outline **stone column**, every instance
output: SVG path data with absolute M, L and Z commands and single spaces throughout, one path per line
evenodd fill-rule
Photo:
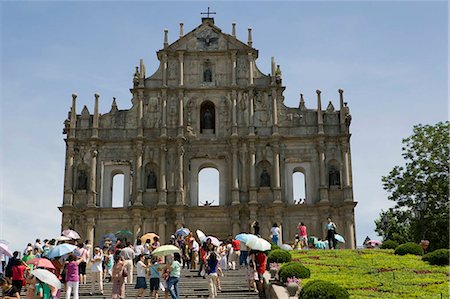
M 69 144 L 67 145 L 66 156 L 65 181 L 64 196 L 63 201 L 63 205 L 69 205 L 69 206 L 73 205 L 73 174 L 74 156 L 74 152 L 73 145 Z
M 70 116 L 70 128 L 68 136 L 70 138 L 75 138 L 76 136 L 75 132 L 76 126 L 76 117 L 77 119 L 76 112 L 76 101 L 77 95 L 78 94 L 74 93 L 72 95 L 72 104 Z
M 167 136 L 167 90 L 165 89 L 162 90 L 161 104 L 162 114 L 161 133 L 161 137 L 163 137 Z
M 325 156 L 325 149 L 324 142 L 320 140 L 318 146 L 317 144 L 318 157 L 319 165 L 320 185 L 320 202 L 328 202 L 328 191 L 326 185 L 326 177 Z
M 273 183 L 274 199 L 274 203 L 281 203 L 281 197 L 280 178 L 280 163 L 279 154 L 280 156 L 279 150 L 279 146 L 278 144 L 274 144 L 272 149 L 273 149 L 273 178 Z
M 180 205 L 184 204 L 184 178 L 183 174 L 184 170 L 184 148 L 182 142 L 182 140 L 178 140 L 178 181 L 178 185 L 176 198 L 176 202 L 179 206 Z
M 160 216 L 156 219 L 158 219 L 158 231 L 160 238 L 160 242 L 161 244 L 165 244 L 166 242 L 166 226 L 167 224 L 165 216 L 163 215 L 164 216 Z
M 348 213 L 346 216 L 345 227 L 346 225 L 345 231 L 346 229 L 346 234 L 345 238 L 346 242 L 346 248 L 350 249 L 354 249 L 356 248 L 355 239 L 354 220 L 353 215 L 352 213 Z
M 142 182 L 142 168 L 143 152 L 143 148 L 142 143 L 138 143 L 136 146 L 136 163 L 135 167 L 136 177 L 134 182 L 135 186 L 136 196 L 134 202 L 133 200 L 133 205 L 140 206 L 142 205 L 142 197 L 143 193 Z
M 162 63 L 163 67 L 162 72 L 163 82 L 163 86 L 167 86 L 167 73 L 168 63 L 167 54 L 164 53 L 162 59 Z
M 231 94 L 232 102 L 232 135 L 237 135 L 237 94 L 236 90 L 232 90 Z
M 95 101 L 94 110 L 93 123 L 92 134 L 92 138 L 98 138 L 99 117 L 98 105 L 99 101 L 99 94 L 97 93 L 95 93 Z
M 255 147 L 253 143 L 251 143 L 249 147 L 250 163 L 249 162 L 250 172 L 250 193 L 249 191 L 250 199 L 250 203 L 257 203 L 257 190 L 255 169 L 256 165 L 256 151 Z
M 240 203 L 239 197 L 239 193 L 238 172 L 238 150 L 236 140 L 233 140 L 232 147 L 232 205 L 236 205 Z
M 272 110 L 273 114 L 272 115 L 273 121 L 272 134 L 274 135 L 278 134 L 278 120 L 277 94 L 276 89 L 272 89 L 271 96 L 272 94 Z
M 246 192 L 248 187 L 247 178 L 247 147 L 245 143 L 243 143 L 241 148 L 240 155 L 242 169 L 241 170 L 242 176 L 242 180 L 240 186 L 242 191 L 245 192 Z
M 253 85 L 254 83 L 253 70 L 254 66 L 254 58 L 252 53 L 248 53 L 249 69 L 249 85 Z
M 178 136 L 181 137 L 184 135 L 184 93 L 181 89 L 179 92 L 178 99 L 179 99 L 178 104 Z
M 183 86 L 184 84 L 184 54 L 183 52 L 179 52 L 179 70 L 180 68 L 179 75 L 179 86 Z
M 96 179 L 97 161 L 97 157 L 98 153 L 95 147 L 93 147 L 91 151 L 91 165 L 90 178 L 90 182 L 89 186 L 90 188 L 90 196 L 88 204 L 89 207 L 93 207 L 96 206 L 96 193 L 97 195 L 96 188 Z
M 344 141 L 341 145 L 342 154 L 343 168 L 342 178 L 343 180 L 343 186 L 348 188 L 349 184 L 349 148 L 348 144 Z
M 94 239 L 95 235 L 94 237 L 95 218 L 91 217 L 86 220 L 86 232 L 85 237 L 86 235 L 86 240 L 90 240 L 91 244 L 94 244 L 96 240 Z
M 249 135 L 254 135 L 254 102 L 253 91 L 251 88 L 248 93 L 249 107 Z
M 232 67 L 231 74 L 232 76 L 231 81 L 231 85 L 233 86 L 237 84 L 236 79 L 236 71 L 237 61 L 236 57 L 237 51 L 232 51 L 231 54 L 231 61 Z
M 167 149 L 165 144 L 161 144 L 159 154 L 160 158 L 159 173 L 159 200 L 158 205 L 166 205 L 167 192 L 166 185 L 166 157 Z
M 138 132 L 137 136 L 142 138 L 143 136 L 143 110 L 144 94 L 143 90 L 139 90 L 138 93 L 138 111 L 137 120 Z

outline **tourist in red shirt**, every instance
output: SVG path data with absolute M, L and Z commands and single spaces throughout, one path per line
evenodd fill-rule
M 30 268 L 21 260 L 16 260 L 15 263 L 12 268 L 12 284 L 20 294 L 22 287 L 26 285 L 25 275 L 24 275 L 26 270 Z
M 232 270 L 236 270 L 236 268 L 239 268 L 240 252 L 240 241 L 235 239 L 233 239 L 231 243 L 232 245 L 233 250 L 230 261 L 231 263 L 231 268 Z
M 297 228 L 298 228 L 299 232 L 299 239 L 301 246 L 302 249 L 308 247 L 307 235 L 306 228 L 305 224 L 302 222 L 300 222 Z

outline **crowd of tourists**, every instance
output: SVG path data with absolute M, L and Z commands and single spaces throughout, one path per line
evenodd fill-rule
M 125 238 L 113 240 L 107 238 L 93 247 L 90 241 L 70 240 L 58 241 L 54 239 L 41 242 L 40 238 L 27 245 L 23 252 L 15 251 L 0 271 L 0 284 L 4 298 L 23 298 L 19 295 L 25 293 L 25 298 L 61 298 L 61 289 L 65 289 L 65 299 L 78 299 L 80 284 L 84 285 L 89 284 L 90 295 L 104 293 L 104 282 L 112 282 L 112 298 L 146 297 L 148 292 L 149 298 L 157 298 L 161 294 L 166 298 L 179 299 L 179 284 L 181 269 L 189 269 L 204 279 L 209 279 L 209 298 L 216 298 L 221 289 L 221 279 L 228 270 L 235 270 L 246 266 L 249 290 L 258 292 L 258 286 L 262 281 L 262 276 L 266 268 L 266 255 L 262 252 L 247 249 L 243 243 L 230 236 L 222 242 L 213 237 L 205 237 L 201 243 L 187 228 L 181 228 L 169 239 L 168 244 L 176 247 L 177 251 L 170 255 L 152 255 L 161 245 L 157 234 L 151 239 L 138 238 L 132 243 Z M 35 275 L 33 269 L 40 268 L 52 273 L 61 283 L 61 288 Z M 62 246 L 69 248 L 69 252 L 62 255 L 54 256 L 54 249 Z M 125 295 L 125 284 L 133 284 L 137 293 Z M 136 277 L 134 277 L 134 268 L 136 268 Z
M 261 292 L 264 272 L 266 268 L 266 256 L 262 250 L 253 250 L 237 239 L 230 236 L 221 242 L 216 237 L 196 236 L 188 229 L 182 226 L 171 237 L 167 244 L 174 246 L 175 250 L 169 255 L 165 254 L 161 255 L 153 254 L 161 245 L 158 235 L 154 233 L 144 235 L 131 242 L 126 237 L 118 238 L 113 234 L 108 234 L 94 247 L 89 240 L 82 242 L 78 237 L 43 240 L 38 239 L 33 243 L 29 243 L 22 253 L 15 250 L 7 264 L 0 263 L 0 284 L 3 291 L 3 298 L 19 298 L 23 288 L 26 294 L 24 298 L 61 298 L 61 288 L 47 281 L 38 275 L 33 275 L 33 268 L 42 268 L 51 272 L 64 287 L 66 299 L 79 299 L 79 284 L 90 284 L 90 295 L 103 293 L 103 282 L 112 282 L 112 298 L 125 298 L 125 284 L 135 284 L 136 293 L 130 296 L 144 298 L 148 289 L 150 298 L 158 298 L 159 293 L 163 293 L 165 298 L 179 299 L 179 284 L 181 269 L 189 269 L 196 272 L 198 276 L 209 280 L 209 290 L 210 298 L 216 298 L 221 289 L 221 279 L 227 270 L 235 270 L 241 267 L 246 268 L 249 291 Z M 275 222 L 271 229 L 271 242 L 276 245 L 299 249 L 336 249 L 336 224 L 328 217 L 326 241 L 308 239 L 306 225 L 301 221 L 297 227 L 298 231 L 293 245 L 281 244 L 281 228 Z M 253 236 L 260 236 L 260 224 L 256 221 L 251 224 Z M 55 254 L 54 249 L 66 245 L 67 251 L 62 254 Z M 137 274 L 134 279 L 134 267 Z M 89 280 L 86 273 L 90 273 Z

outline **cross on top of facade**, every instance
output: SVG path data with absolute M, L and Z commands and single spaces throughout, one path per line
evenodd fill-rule
M 210 12 L 210 7 L 208 7 L 208 9 L 206 13 L 203 12 L 202 11 L 201 15 L 205 15 L 206 14 L 208 19 L 209 17 L 210 19 L 210 14 L 213 15 L 211 14 L 216 14 L 216 12 Z

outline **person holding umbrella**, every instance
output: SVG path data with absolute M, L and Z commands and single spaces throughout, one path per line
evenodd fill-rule
M 36 286 L 36 298 L 49 299 L 51 299 L 51 290 L 49 286 L 38 278 L 36 278 L 37 283 Z M 19 296 L 18 298 L 20 298 Z
M 329 249 L 336 249 L 336 241 L 335 237 L 336 231 L 336 224 L 333 222 L 332 221 L 330 217 L 328 217 L 327 220 L 328 222 L 326 226 L 327 230 L 327 237 Z

